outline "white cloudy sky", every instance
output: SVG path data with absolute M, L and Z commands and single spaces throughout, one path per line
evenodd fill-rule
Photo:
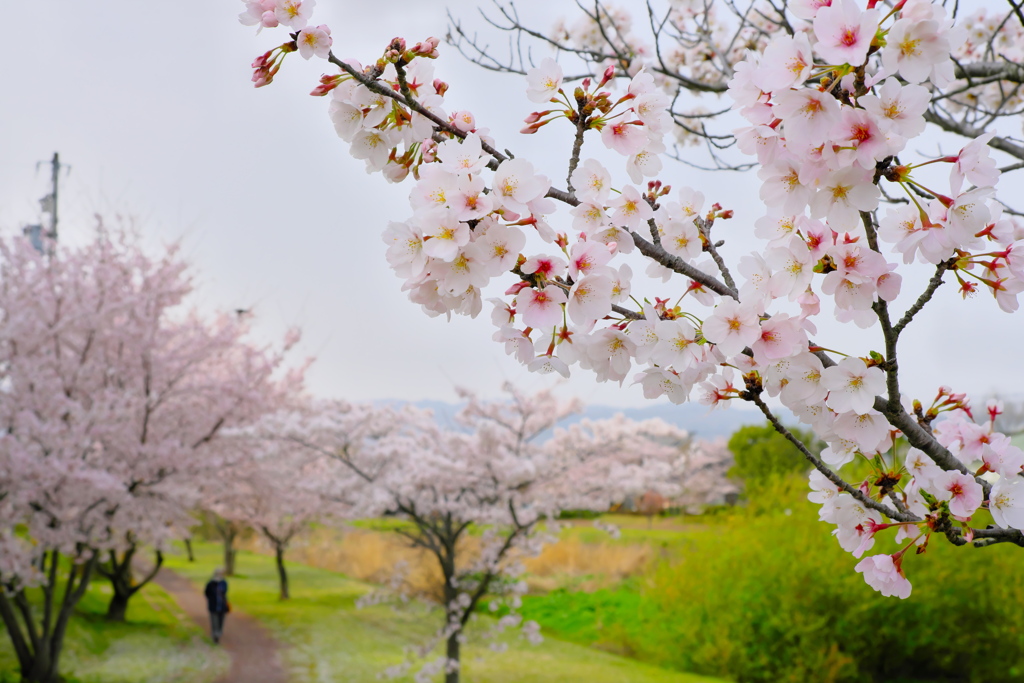
M 451 399 L 456 384 L 491 394 L 503 378 L 545 385 L 529 376 L 492 341 L 488 319 L 429 319 L 407 300 L 385 262 L 379 234 L 388 221 L 405 218 L 407 185 L 388 186 L 379 176 L 369 176 L 334 135 L 323 101 L 306 96 L 326 66 L 290 57 L 274 85 L 258 90 L 251 87 L 249 63 L 256 55 L 285 40 L 282 31 L 255 32 L 236 23 L 242 2 L 218 0 L 181 6 L 131 0 L 92 2 L 37 0 L 19 5 L 18 20 L 1 28 L 7 63 L 0 80 L 0 230 L 8 234 L 39 218 L 38 200 L 47 190 L 48 172 L 35 166 L 57 150 L 72 169 L 62 180 L 62 240 L 87 240 L 96 214 L 133 220 L 152 243 L 182 239 L 196 268 L 205 306 L 255 309 L 260 334 L 270 339 L 294 324 L 305 330 L 301 352 L 318 357 L 308 377 L 315 393 L 355 398 Z M 964 305 L 947 284 L 932 311 L 905 335 L 903 365 L 907 390 L 927 399 L 940 382 L 970 392 L 1018 393 L 1024 374 L 1019 358 L 1024 337 L 1024 315 L 1006 316 L 987 295 Z M 437 63 L 438 75 L 451 84 L 449 106 L 471 109 L 503 146 L 533 160 L 554 179 L 564 178 L 568 137 L 546 129 L 532 138 L 518 135 L 522 117 L 532 109 L 517 78 L 490 79 L 449 50 Z M 442 3 L 419 0 L 391 0 L 386 3 L 319 0 L 315 18 L 332 26 L 338 55 L 371 61 L 396 34 L 415 41 L 447 30 Z M 738 255 L 758 246 L 745 238 L 758 212 L 755 176 L 708 175 L 678 166 L 667 173 L 674 185 L 690 185 L 737 211 L 737 219 L 726 229 L 727 253 Z M 597 385 L 581 373 L 564 390 L 595 402 L 623 405 L 643 404 L 640 388 Z M 823 331 L 820 342 L 861 353 L 882 346 L 874 334 L 839 326 Z M 574 6 L 567 0 L 521 3 L 544 26 Z M 905 290 L 915 297 L 929 274 L 914 270 L 905 281 Z M 475 22 L 474 3 L 452 2 L 456 12 Z M 1020 195 L 1021 180 L 1007 178 L 1004 196 Z

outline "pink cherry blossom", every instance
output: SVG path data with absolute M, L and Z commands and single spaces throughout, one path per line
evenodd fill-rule
M 609 123 L 602 130 L 601 135 L 602 141 L 608 148 L 618 152 L 624 156 L 634 156 L 648 144 L 649 138 L 643 126 L 637 121 L 625 121 L 620 119 Z
M 1024 530 L 1024 480 L 1019 477 L 1002 477 L 993 485 L 990 497 L 990 511 L 995 522 L 1000 528 L 1014 528 Z
M 601 206 L 606 203 L 611 190 L 611 178 L 607 169 L 599 162 L 591 158 L 583 160 L 579 166 L 574 170 L 571 176 L 571 182 L 579 199 L 584 202 L 590 202 Z
M 938 22 L 932 21 L 917 21 L 907 18 L 901 18 L 894 23 L 887 36 L 886 46 L 882 51 L 882 60 L 883 66 L 888 74 L 898 74 L 911 84 L 922 83 L 932 74 L 935 67 L 949 58 L 949 43 L 945 36 L 941 35 Z
M 315 6 L 315 0 L 276 0 L 274 11 L 276 17 L 279 23 L 283 25 L 297 30 L 302 29 L 306 26 Z
M 528 258 L 521 267 L 522 272 L 526 274 L 538 274 L 547 279 L 553 279 L 561 276 L 565 274 L 567 264 L 564 260 L 557 256 L 543 255 L 536 255 Z
M 468 244 L 470 240 L 470 230 L 468 225 L 458 220 L 454 212 L 446 210 L 438 210 L 422 215 L 419 225 L 423 235 L 423 252 L 428 256 L 446 261 L 452 261 L 458 255 L 460 248 Z
M 950 170 L 950 181 L 951 191 L 955 194 L 960 192 L 965 178 L 979 188 L 995 185 L 999 178 L 1000 174 L 995 160 L 990 157 L 988 143 L 995 137 L 995 133 L 986 133 L 973 140 L 960 150 Z
M 610 208 L 614 209 L 611 219 L 614 223 L 622 225 L 634 230 L 640 229 L 643 224 L 654 216 L 653 209 L 633 186 L 627 185 L 617 197 L 611 200 Z
M 754 308 L 733 299 L 727 298 L 721 301 L 715 309 L 714 313 L 705 320 L 702 326 L 702 333 L 707 340 L 715 344 L 726 357 L 736 355 L 759 338 L 761 334 L 758 315 Z
M 567 301 L 566 293 L 559 287 L 552 284 L 540 289 L 528 288 L 519 293 L 516 298 L 516 308 L 524 323 L 529 327 L 547 329 L 562 323 L 563 317 L 563 306 Z
M 306 27 L 301 30 L 297 38 L 298 51 L 303 58 L 307 60 L 314 56 L 324 59 L 328 57 L 333 42 L 330 33 L 330 29 L 325 25 L 321 25 L 314 27 Z
M 600 242 L 580 240 L 573 245 L 570 254 L 570 259 L 568 269 L 569 276 L 575 280 L 582 276 L 604 270 L 604 266 L 611 260 L 612 255 L 607 246 Z
M 561 67 L 552 58 L 545 58 L 539 67 L 528 69 L 526 77 L 528 86 L 527 91 L 527 96 L 530 101 L 538 103 L 545 103 L 556 97 L 562 83 L 563 75 Z
M 907 470 L 921 486 L 927 489 L 931 489 L 933 480 L 943 472 L 926 453 L 916 448 L 910 448 L 905 459 L 905 466 Z
M 611 310 L 611 302 L 613 282 L 607 275 L 599 273 L 584 276 L 574 283 L 569 293 L 567 311 L 570 319 L 577 325 L 585 326 L 608 314 Z
M 959 518 L 965 519 L 971 517 L 981 504 L 984 494 L 982 487 L 972 476 L 956 471 L 946 471 L 934 477 L 932 484 L 933 493 L 939 500 L 948 501 L 950 513 Z
M 470 174 L 479 174 L 486 165 L 489 157 L 483 153 L 480 137 L 474 133 L 470 133 L 463 140 L 453 139 L 448 140 L 439 145 L 437 149 L 437 157 L 443 169 L 450 173 L 459 175 Z
M 492 187 L 496 203 L 505 208 L 518 214 L 530 214 L 527 204 L 536 199 L 543 197 L 550 187 L 550 181 L 544 176 L 535 174 L 532 163 L 523 159 L 510 159 L 501 163 L 494 175 Z
M 844 359 L 834 366 L 826 368 L 822 371 L 822 383 L 829 392 L 826 402 L 830 408 L 840 413 L 852 410 L 859 414 L 865 414 L 872 410 L 875 396 L 885 394 L 885 375 L 879 367 L 869 367 L 862 359 L 850 357 Z
M 930 101 L 930 94 L 926 88 L 914 84 L 901 85 L 897 78 L 889 77 L 877 91 L 877 95 L 869 93 L 858 98 L 858 103 L 879 121 L 887 122 L 895 133 L 904 137 L 914 137 L 921 133 L 926 125 L 923 115 L 927 109 Z
M 910 597 L 912 586 L 903 573 L 901 566 L 894 560 L 894 555 L 874 555 L 866 558 L 856 565 L 855 571 L 863 574 L 867 584 L 886 597 L 896 596 L 905 599 Z
M 814 34 L 818 41 L 814 44 L 814 50 L 824 58 L 827 63 L 836 65 L 847 64 L 858 66 L 864 63 L 869 48 L 877 30 L 881 16 L 877 10 L 863 10 L 855 0 L 834 0 L 830 6 L 820 8 L 813 19 Z
M 806 34 L 799 33 L 794 36 L 780 35 L 775 36 L 765 49 L 760 68 L 755 81 L 763 92 L 774 92 L 802 85 L 810 75 L 813 65 L 812 49 Z
M 761 323 L 761 335 L 751 346 L 755 359 L 760 363 L 767 363 L 773 360 L 794 355 L 807 345 L 807 337 L 797 318 L 791 318 L 788 314 L 782 313 L 773 316 L 769 319 Z
M 813 89 L 804 88 L 797 90 L 785 90 L 772 96 L 775 103 L 774 112 L 783 122 L 783 128 L 787 139 L 802 145 L 813 147 L 823 143 L 838 119 L 840 112 L 840 105 L 831 94 L 823 93 Z
M 822 186 L 811 201 L 811 214 L 813 218 L 825 218 L 834 230 L 855 230 L 860 223 L 860 211 L 871 211 L 877 208 L 880 195 L 878 187 L 872 183 L 872 171 L 858 166 L 853 166 L 833 172 L 822 182 Z

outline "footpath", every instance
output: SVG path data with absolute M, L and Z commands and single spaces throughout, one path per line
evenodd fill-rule
M 280 660 L 280 646 L 269 631 L 252 618 L 234 609 L 226 617 L 223 635 L 219 645 L 230 653 L 232 660 L 231 669 L 216 683 L 287 683 L 287 678 Z M 161 568 L 154 581 L 175 598 L 182 610 L 209 634 L 210 623 L 205 600 L 199 589 L 184 577 L 166 568 Z

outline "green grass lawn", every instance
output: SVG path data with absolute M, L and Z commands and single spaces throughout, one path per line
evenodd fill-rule
M 405 649 L 426 641 L 439 625 L 443 615 L 416 601 L 398 609 L 385 605 L 356 609 L 356 599 L 373 588 L 367 584 L 350 580 L 336 573 L 295 564 L 289 566 L 293 599 L 282 603 L 277 598 L 276 575 L 272 558 L 250 553 L 239 553 L 237 575 L 229 580 L 232 606 L 264 622 L 287 647 L 286 658 L 295 683 L 370 682 L 385 668 L 402 662 Z M 590 683 L 717 683 L 716 679 L 664 670 L 590 648 L 550 638 L 536 647 L 511 634 L 499 640 L 509 646 L 504 653 L 493 652 L 478 636 L 490 626 L 490 618 L 482 617 L 469 633 L 470 642 L 463 650 L 463 679 L 468 683 L 565 683 L 579 681 Z M 182 555 L 168 558 L 167 565 L 201 585 L 223 557 L 219 544 L 194 543 L 196 563 L 189 563 Z M 395 680 L 411 682 L 412 676 Z
M 105 579 L 99 578 L 92 582 L 69 625 L 60 669 L 70 683 L 210 683 L 230 667 L 230 655 L 208 643 L 201 630 L 183 615 L 171 597 L 157 585 L 148 585 L 130 602 L 127 624 L 108 623 L 104 618 L 111 588 Z M 17 662 L 6 630 L 0 624 L 0 681 L 17 681 Z

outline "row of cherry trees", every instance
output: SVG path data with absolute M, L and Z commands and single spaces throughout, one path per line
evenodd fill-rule
M 554 520 L 563 509 L 605 510 L 626 498 L 647 492 L 699 501 L 725 480 L 708 474 L 725 449 L 691 443 L 687 434 L 660 421 L 591 420 L 556 429 L 558 423 L 582 406 L 559 400 L 548 390 L 532 396 L 507 387 L 507 401 L 485 402 L 470 394 L 454 428 L 441 427 L 426 410 L 311 400 L 300 392 L 302 368 L 283 374 L 281 351 L 250 343 L 246 321 L 237 314 L 208 318 L 187 306 L 191 287 L 187 268 L 173 247 L 154 259 L 127 233 L 102 231 L 82 248 L 58 247 L 45 256 L 20 239 L 0 242 L 0 309 L 4 316 L 0 346 L 4 379 L 0 402 L 4 446 L 0 451 L 0 613 L 26 682 L 58 681 L 60 656 L 69 617 L 96 573 L 113 586 L 107 618 L 123 621 L 131 598 L 156 575 L 169 541 L 189 537 L 198 511 L 211 513 L 225 540 L 225 564 L 231 569 L 234 538 L 246 527 L 258 530 L 275 551 L 282 600 L 290 596 L 284 553 L 295 537 L 313 521 L 330 523 L 389 514 L 410 522 L 400 533 L 435 557 L 444 580 L 438 591 L 446 618 L 436 637 L 445 643 L 446 656 L 428 664 L 422 675 L 443 667 L 455 681 L 464 628 L 482 599 L 515 605 L 521 589 L 519 560 L 553 538 Z M 140 577 L 137 559 L 153 550 L 156 558 Z M 497 623 L 498 629 L 519 623 L 514 611 Z M 467 542 L 473 529 L 483 531 L 481 544 Z
M 540 110 L 524 109 L 524 134 L 545 135 L 571 152 L 552 172 L 549 158 L 526 159 L 468 110 L 449 108 L 446 97 L 455 87 L 433 73 L 441 41 L 395 39 L 368 65 L 334 54 L 329 27 L 312 23 L 313 0 L 246 0 L 242 24 L 287 28 L 288 38 L 253 62 L 255 86 L 270 84 L 292 52 L 331 66 L 310 94 L 329 97 L 329 118 L 352 156 L 393 184 L 408 180 L 409 217 L 382 227 L 388 262 L 413 300 L 430 316 L 478 315 L 489 301 L 495 340 L 531 371 L 569 375 L 574 368 L 620 384 L 630 377 L 648 397 L 723 406 L 735 400 L 751 402 L 812 464 L 811 493 L 844 549 L 860 559 L 885 531 L 899 549 L 863 558 L 855 569 L 880 593 L 907 598 L 912 590 L 904 566 L 909 551 L 924 552 L 934 535 L 959 546 L 1010 543 L 1024 547 L 1024 455 L 998 428 L 999 404 L 980 412 L 963 394 L 942 385 L 922 396 L 906 395 L 900 367 L 920 357 L 903 336 L 948 281 L 966 297 L 987 292 L 1004 312 L 1015 312 L 1024 286 L 1024 229 L 1010 193 L 997 194 L 1007 173 L 1024 167 L 1024 146 L 1018 140 L 1024 78 L 1024 13 L 1017 2 L 972 4 L 934 0 L 676 0 L 647 3 L 644 17 L 604 2 L 579 3 L 580 16 L 548 30 L 524 23 L 512 3 L 499 3 L 490 24 L 510 36 L 511 54 L 497 54 L 453 17 L 448 41 L 487 70 L 525 76 L 525 94 Z M 703 192 L 666 181 L 665 156 L 722 169 L 759 168 L 760 200 L 741 207 L 706 205 Z M 764 244 L 751 254 L 727 253 L 721 224 L 738 218 Z M 828 445 L 819 456 L 782 424 L 776 414 L 781 403 Z M 871 345 L 857 347 L 843 325 L 872 331 Z M 855 480 L 853 460 L 870 464 L 871 476 Z M 488 287 L 504 274 L 506 278 L 492 299 Z M 701 157 L 685 148 L 694 143 L 707 148 Z M 534 64 L 535 48 L 553 56 Z M 924 157 L 919 150 L 938 145 L 939 153 Z
M 281 379 L 282 351 L 251 342 L 247 323 L 237 315 L 206 316 L 188 306 L 192 288 L 188 268 L 173 246 L 151 257 L 129 233 L 100 229 L 95 239 L 79 249 L 57 244 L 50 254 L 41 254 L 20 238 L 0 241 L 0 349 L 2 446 L 0 460 L 0 614 L 18 661 L 23 681 L 50 683 L 59 679 L 59 661 L 70 614 L 96 573 L 109 579 L 114 590 L 107 617 L 123 621 L 130 597 L 155 574 L 168 541 L 184 535 L 193 522 L 189 513 L 217 491 L 214 483 L 227 477 L 240 460 L 222 437 L 281 407 L 301 378 Z M 133 560 L 144 546 L 157 549 L 154 570 L 141 577 L 133 574 Z

